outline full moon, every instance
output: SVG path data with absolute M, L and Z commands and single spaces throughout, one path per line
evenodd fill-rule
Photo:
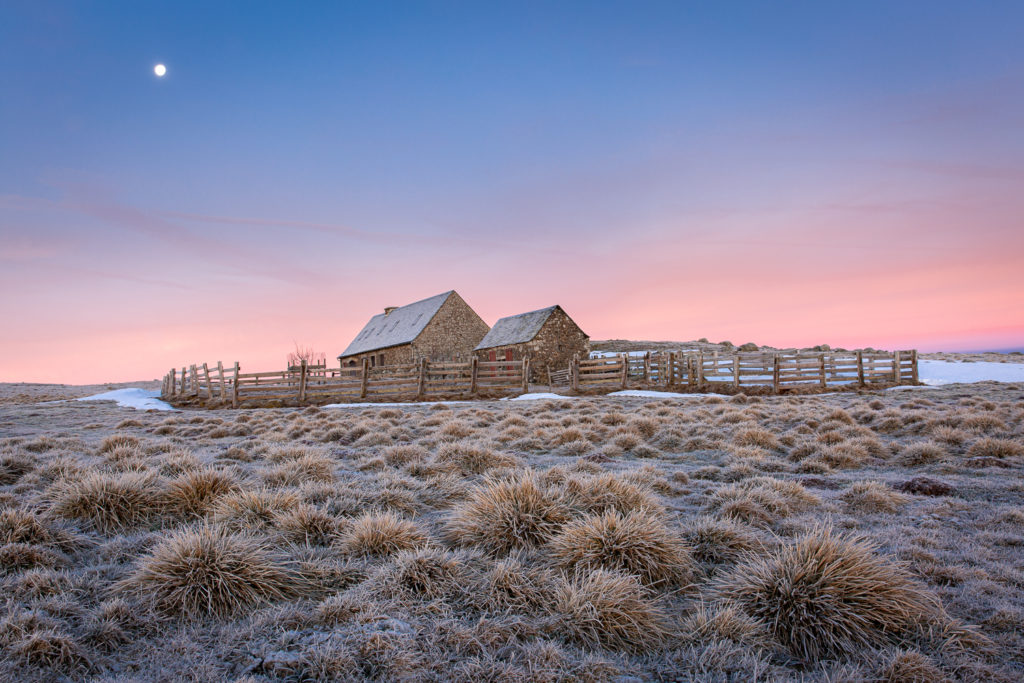
M 161 77 L 165 75 L 167 70 L 165 64 L 157 64 L 154 68 L 154 72 L 156 76 Z

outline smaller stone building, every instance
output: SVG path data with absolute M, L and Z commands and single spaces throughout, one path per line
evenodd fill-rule
M 474 349 L 481 360 L 519 360 L 526 356 L 530 357 L 532 379 L 543 381 L 548 371 L 566 370 L 575 354 L 587 359 L 589 352 L 589 338 L 559 305 L 550 307 L 500 319 Z
M 474 348 L 488 332 L 488 326 L 456 291 L 452 290 L 429 298 L 400 307 L 386 307 L 383 313 L 374 315 L 339 357 L 342 366 L 361 366 L 364 358 L 369 359 L 371 367 L 418 362 L 422 357 L 433 361 L 467 359 L 472 356 Z

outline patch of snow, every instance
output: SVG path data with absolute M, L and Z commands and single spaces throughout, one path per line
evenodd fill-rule
M 574 399 L 579 398 L 574 396 L 567 396 L 554 393 L 542 392 L 536 393 L 528 393 L 514 397 L 499 399 L 503 401 L 520 401 L 543 400 L 553 400 Z
M 966 362 L 919 359 L 919 378 L 925 385 L 936 386 L 941 386 L 954 383 L 969 383 L 985 381 L 1014 382 L 1024 382 L 1024 364 L 1014 363 L 980 362 Z
M 932 390 L 940 388 L 939 386 L 923 385 L 901 385 L 897 386 L 886 388 L 886 391 L 896 391 L 919 390 Z
M 125 388 L 74 399 L 80 401 L 114 401 L 120 407 L 144 410 L 171 411 L 176 410 L 171 405 L 159 399 L 160 392 L 155 390 L 147 390 L 139 388 Z
M 405 402 L 373 402 L 339 403 L 329 404 L 319 407 L 324 408 L 354 408 L 377 407 L 410 407 L 440 405 L 455 405 L 473 403 L 478 403 L 475 401 L 409 401 Z

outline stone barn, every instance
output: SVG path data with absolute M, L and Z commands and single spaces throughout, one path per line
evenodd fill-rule
M 339 357 L 342 366 L 361 366 L 363 359 L 368 358 L 371 366 L 413 363 L 424 357 L 430 360 L 470 359 L 475 348 L 488 332 L 488 326 L 462 298 L 458 293 L 453 290 L 402 307 L 386 307 L 383 312 L 372 317 Z
M 528 355 L 531 361 L 531 374 L 535 378 L 544 378 L 549 370 L 553 372 L 567 369 L 574 355 L 578 354 L 582 358 L 587 358 L 589 353 L 589 338 L 560 306 L 556 305 L 547 308 L 500 319 L 475 348 L 479 360 L 519 360 Z

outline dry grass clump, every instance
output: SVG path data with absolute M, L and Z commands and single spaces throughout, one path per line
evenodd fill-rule
M 548 545 L 552 557 L 557 564 L 566 569 L 589 569 L 602 568 L 622 571 L 639 577 L 647 584 L 685 584 L 693 577 L 694 563 L 689 549 L 678 533 L 668 528 L 658 513 L 638 508 L 621 516 L 616 510 L 609 510 L 567 523 Z
M 375 588 L 390 598 L 414 597 L 431 600 L 457 596 L 468 588 L 468 575 L 463 556 L 447 550 L 432 548 L 420 548 L 399 552 L 375 577 Z
M 152 518 L 158 511 L 163 498 L 157 475 L 132 472 L 116 474 L 94 472 L 79 479 L 67 479 L 58 481 L 49 493 L 52 512 L 65 518 L 81 520 L 89 523 L 98 531 L 105 534 L 115 533 L 136 527 Z
M 338 534 L 340 527 L 338 519 L 323 509 L 303 503 L 291 508 L 274 513 L 273 525 L 290 542 L 300 544 L 325 546 L 330 544 Z
M 482 474 L 493 468 L 517 466 L 521 462 L 516 458 L 506 454 L 497 452 L 485 445 L 468 442 L 443 443 L 439 448 L 436 457 L 436 462 L 452 467 L 465 474 Z
M 70 530 L 64 528 L 53 521 L 43 518 L 26 508 L 0 508 L 0 544 L 21 543 L 46 546 L 64 552 L 70 552 L 83 547 L 86 543 L 82 537 Z
M 213 521 L 233 530 L 245 530 L 250 531 L 263 529 L 272 526 L 279 514 L 297 506 L 300 501 L 299 496 L 291 491 L 278 491 L 266 489 L 243 489 L 225 495 L 218 500 L 213 509 Z
M 727 517 L 755 524 L 770 524 L 778 517 L 784 517 L 796 512 L 803 511 L 820 504 L 821 499 L 798 482 L 788 481 L 763 476 L 748 479 L 716 490 L 709 504 L 709 509 Z
M 744 447 L 746 446 L 763 448 L 770 451 L 781 449 L 782 445 L 775 434 L 765 429 L 757 427 L 750 427 L 737 431 L 732 440 L 736 446 Z
M 989 457 L 1001 459 L 1022 456 L 1024 456 L 1024 446 L 1019 442 L 1007 439 L 983 438 L 972 443 L 967 452 L 968 457 Z
M 548 605 L 555 576 L 544 567 L 530 562 L 521 552 L 514 552 L 496 561 L 484 573 L 480 581 L 483 607 L 491 610 L 527 613 Z
M 308 453 L 298 458 L 286 461 L 274 468 L 264 473 L 263 478 L 269 486 L 296 486 L 308 481 L 332 481 L 334 477 L 334 463 L 330 458 L 318 453 Z
M 874 680 L 880 683 L 946 683 L 950 680 L 932 660 L 922 653 L 914 650 L 896 650 L 890 654 L 887 660 L 882 663 Z
M 714 565 L 736 562 L 747 553 L 762 546 L 752 528 L 728 517 L 699 516 L 687 522 L 682 535 L 689 547 L 692 557 L 699 562 Z
M 11 644 L 10 651 L 12 658 L 25 666 L 48 671 L 56 674 L 55 680 L 68 679 L 86 674 L 93 669 L 93 664 L 83 647 L 72 637 L 60 629 L 51 627 L 27 632 Z
M 587 647 L 606 647 L 614 650 L 643 651 L 664 641 L 667 634 L 667 620 L 661 608 L 648 590 L 634 576 L 604 569 L 597 569 L 562 576 L 556 581 L 550 608 L 558 620 L 560 628 L 569 638 Z
M 392 512 L 369 512 L 352 522 L 341 537 L 339 543 L 344 552 L 350 555 L 360 557 L 378 557 L 392 555 L 400 551 L 413 549 L 427 544 L 428 540 L 426 535 L 415 522 L 400 517 Z
M 911 498 L 877 481 L 863 480 L 853 482 L 850 487 L 841 497 L 850 509 L 870 513 L 894 513 L 908 503 Z
M 476 545 L 493 554 L 503 555 L 515 549 L 535 547 L 547 542 L 569 518 L 569 509 L 556 491 L 542 485 L 533 471 L 529 470 L 504 479 L 490 478 L 472 489 L 467 500 L 456 507 L 445 523 L 446 533 L 453 542 L 464 545 Z
M 473 427 L 465 421 L 456 418 L 446 421 L 437 432 L 437 433 L 442 440 L 456 440 L 470 436 L 474 431 Z
M 751 557 L 715 582 L 711 593 L 728 604 L 736 605 L 749 615 L 768 623 L 774 637 L 797 657 L 812 662 L 830 656 L 839 656 L 856 646 L 879 647 L 906 633 L 916 625 L 941 614 L 941 607 L 936 597 L 915 582 L 903 567 L 875 554 L 875 546 L 861 537 L 842 535 L 825 526 L 816 528 L 793 543 L 785 545 L 771 554 Z
M 944 459 L 946 455 L 946 450 L 937 443 L 930 441 L 911 443 L 900 451 L 897 461 L 904 466 L 918 466 L 940 461 Z
M 35 469 L 35 464 L 32 458 L 20 453 L 14 454 L 5 454 L 0 457 L 0 486 L 15 484 L 21 477 Z
M 168 507 L 178 514 L 188 517 L 201 517 L 211 510 L 215 502 L 220 498 L 238 488 L 239 484 L 235 476 L 227 471 L 210 468 L 204 468 L 183 473 L 168 484 L 165 495 Z
M 409 464 L 422 462 L 428 458 L 428 452 L 423 447 L 413 444 L 400 444 L 389 446 L 383 450 L 382 455 L 386 464 L 392 467 L 401 467 Z
M 772 637 L 766 623 L 747 614 L 735 605 L 721 604 L 710 606 L 701 603 L 695 611 L 687 616 L 680 624 L 679 631 L 682 642 L 688 644 L 712 641 L 727 641 L 756 649 L 768 648 Z
M 594 475 L 580 475 L 569 477 L 564 484 L 565 499 L 574 509 L 584 513 L 601 513 L 611 509 L 624 515 L 633 510 L 643 509 L 660 512 L 663 508 L 662 502 L 647 484 L 628 479 L 613 473 L 602 473 Z
M 139 449 L 141 445 L 141 441 L 135 436 L 123 434 L 115 434 L 103 439 L 97 451 L 98 455 L 104 455 L 112 452 L 119 448 L 124 449 Z
M 300 596 L 310 589 L 301 575 L 253 537 L 233 533 L 222 527 L 204 526 L 173 532 L 162 540 L 150 554 L 140 559 L 130 575 L 115 585 L 115 590 L 124 590 L 151 602 L 160 610 L 169 614 L 191 617 L 214 615 L 220 617 L 231 616 L 246 608 Z
M 0 575 L 15 573 L 27 569 L 39 567 L 50 569 L 67 564 L 67 558 L 59 553 L 39 545 L 24 543 L 7 543 L 0 546 Z

